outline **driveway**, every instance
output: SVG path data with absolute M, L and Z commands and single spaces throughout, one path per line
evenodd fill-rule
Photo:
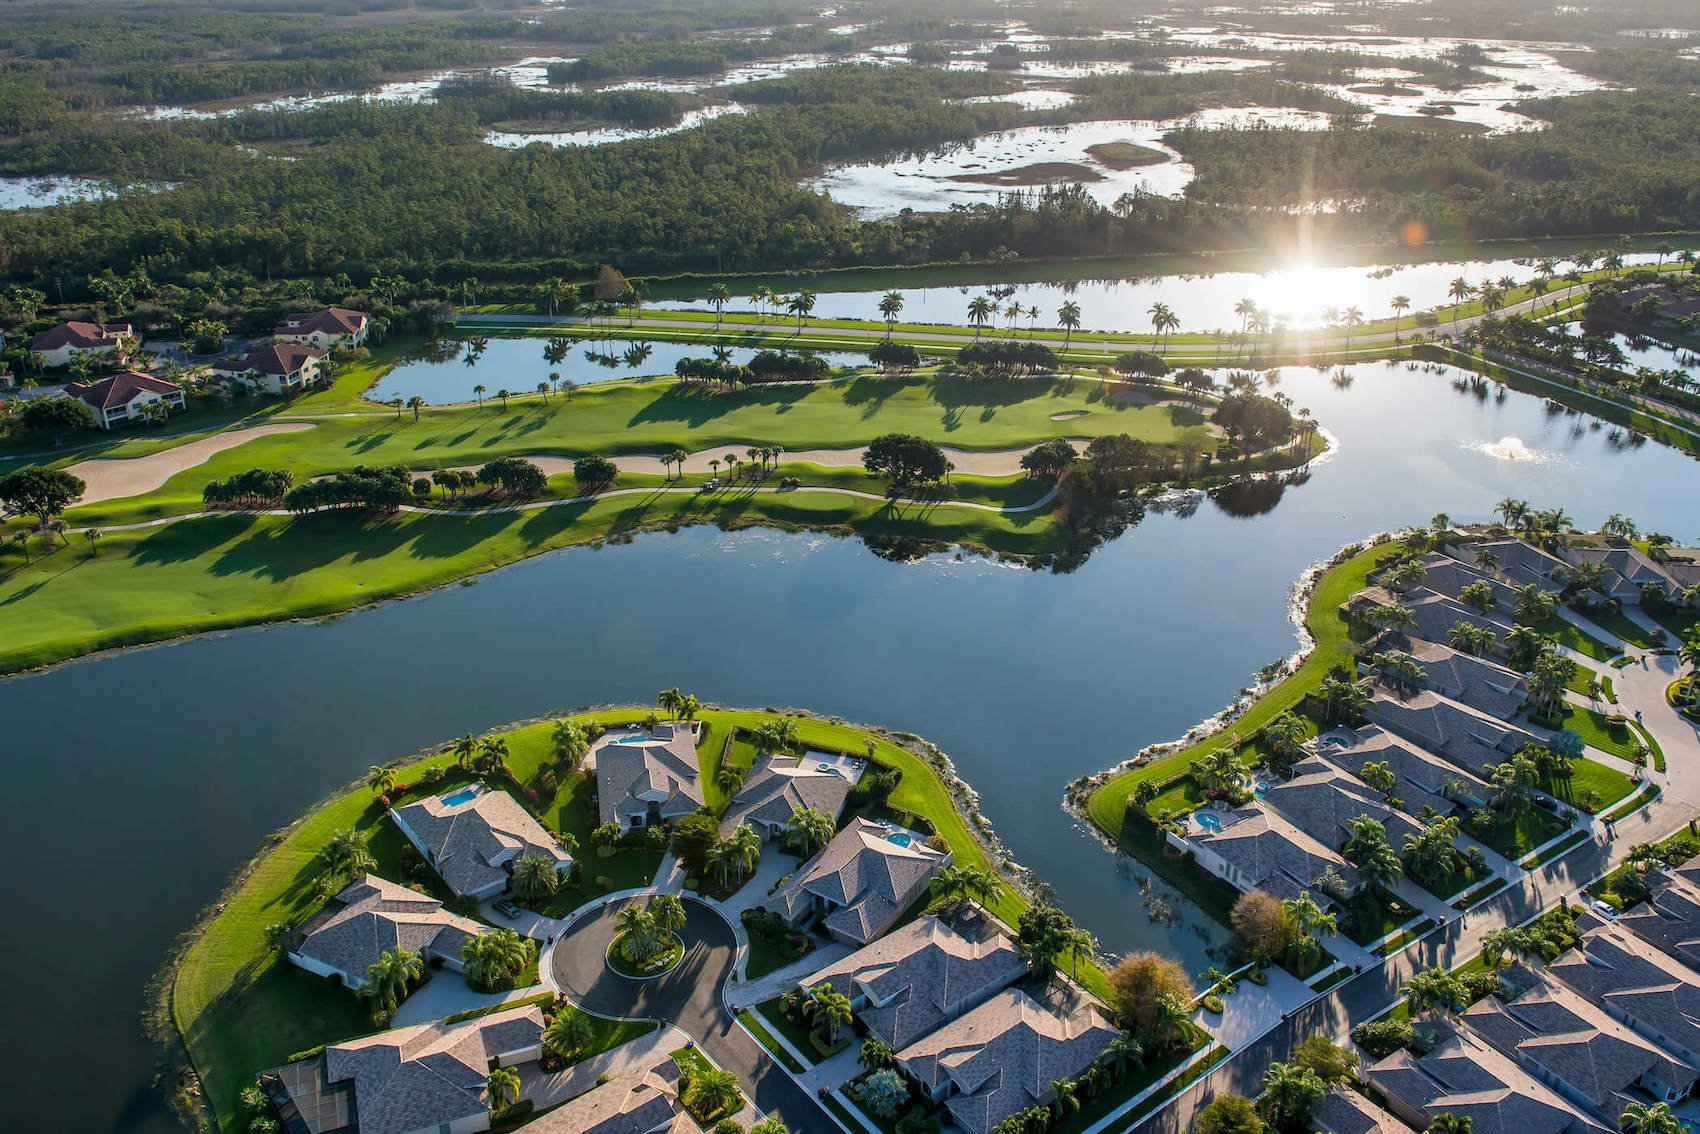
M 605 965 L 605 953 L 615 934 L 614 920 L 627 901 L 614 903 L 577 921 L 558 939 L 552 957 L 553 974 L 560 991 L 587 1010 L 610 1016 L 654 1018 L 671 1023 L 692 1038 L 717 1064 L 739 1076 L 757 1109 L 778 1115 L 793 1132 L 835 1130 L 838 1124 L 739 1026 L 723 1004 L 720 990 L 733 970 L 737 944 L 732 930 L 721 916 L 694 899 L 686 899 L 687 921 L 681 935 L 686 943 L 685 956 L 673 971 L 656 980 L 636 981 L 617 975 Z

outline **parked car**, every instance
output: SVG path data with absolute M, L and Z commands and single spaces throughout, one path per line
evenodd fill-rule
M 494 909 L 510 920 L 517 920 L 520 916 L 521 910 L 515 903 L 507 899 L 502 899 L 493 903 Z

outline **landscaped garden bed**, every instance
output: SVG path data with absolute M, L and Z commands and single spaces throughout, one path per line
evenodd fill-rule
M 628 934 L 617 935 L 607 950 L 607 961 L 610 968 L 621 975 L 635 979 L 653 979 L 664 975 L 675 967 L 682 958 L 684 950 L 683 941 L 675 934 L 670 933 L 668 942 L 662 951 L 641 961 L 635 961 L 627 955 Z

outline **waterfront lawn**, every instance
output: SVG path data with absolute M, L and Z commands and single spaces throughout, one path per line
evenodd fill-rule
M 1136 858 L 1224 926 L 1228 924 L 1231 911 L 1241 894 L 1234 886 L 1197 865 L 1190 854 L 1182 856 L 1165 841 L 1162 833 L 1152 822 L 1127 815 L 1118 831 L 1117 841 L 1122 849 Z

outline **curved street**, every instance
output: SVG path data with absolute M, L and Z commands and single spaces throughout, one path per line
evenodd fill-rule
M 685 954 L 676 968 L 656 980 L 635 980 L 613 973 L 604 960 L 615 933 L 615 918 L 623 907 L 643 899 L 615 902 L 579 919 L 556 940 L 551 966 L 559 989 L 575 1003 L 601 1015 L 651 1018 L 671 1023 L 692 1037 L 714 1062 L 737 1075 L 755 1106 L 764 1113 L 777 1114 L 791 1130 L 799 1132 L 836 1129 L 837 1123 L 740 1027 L 724 1005 L 720 991 L 733 970 L 737 943 L 732 929 L 720 915 L 698 901 L 686 897 L 687 922 L 679 934 L 685 941 Z

